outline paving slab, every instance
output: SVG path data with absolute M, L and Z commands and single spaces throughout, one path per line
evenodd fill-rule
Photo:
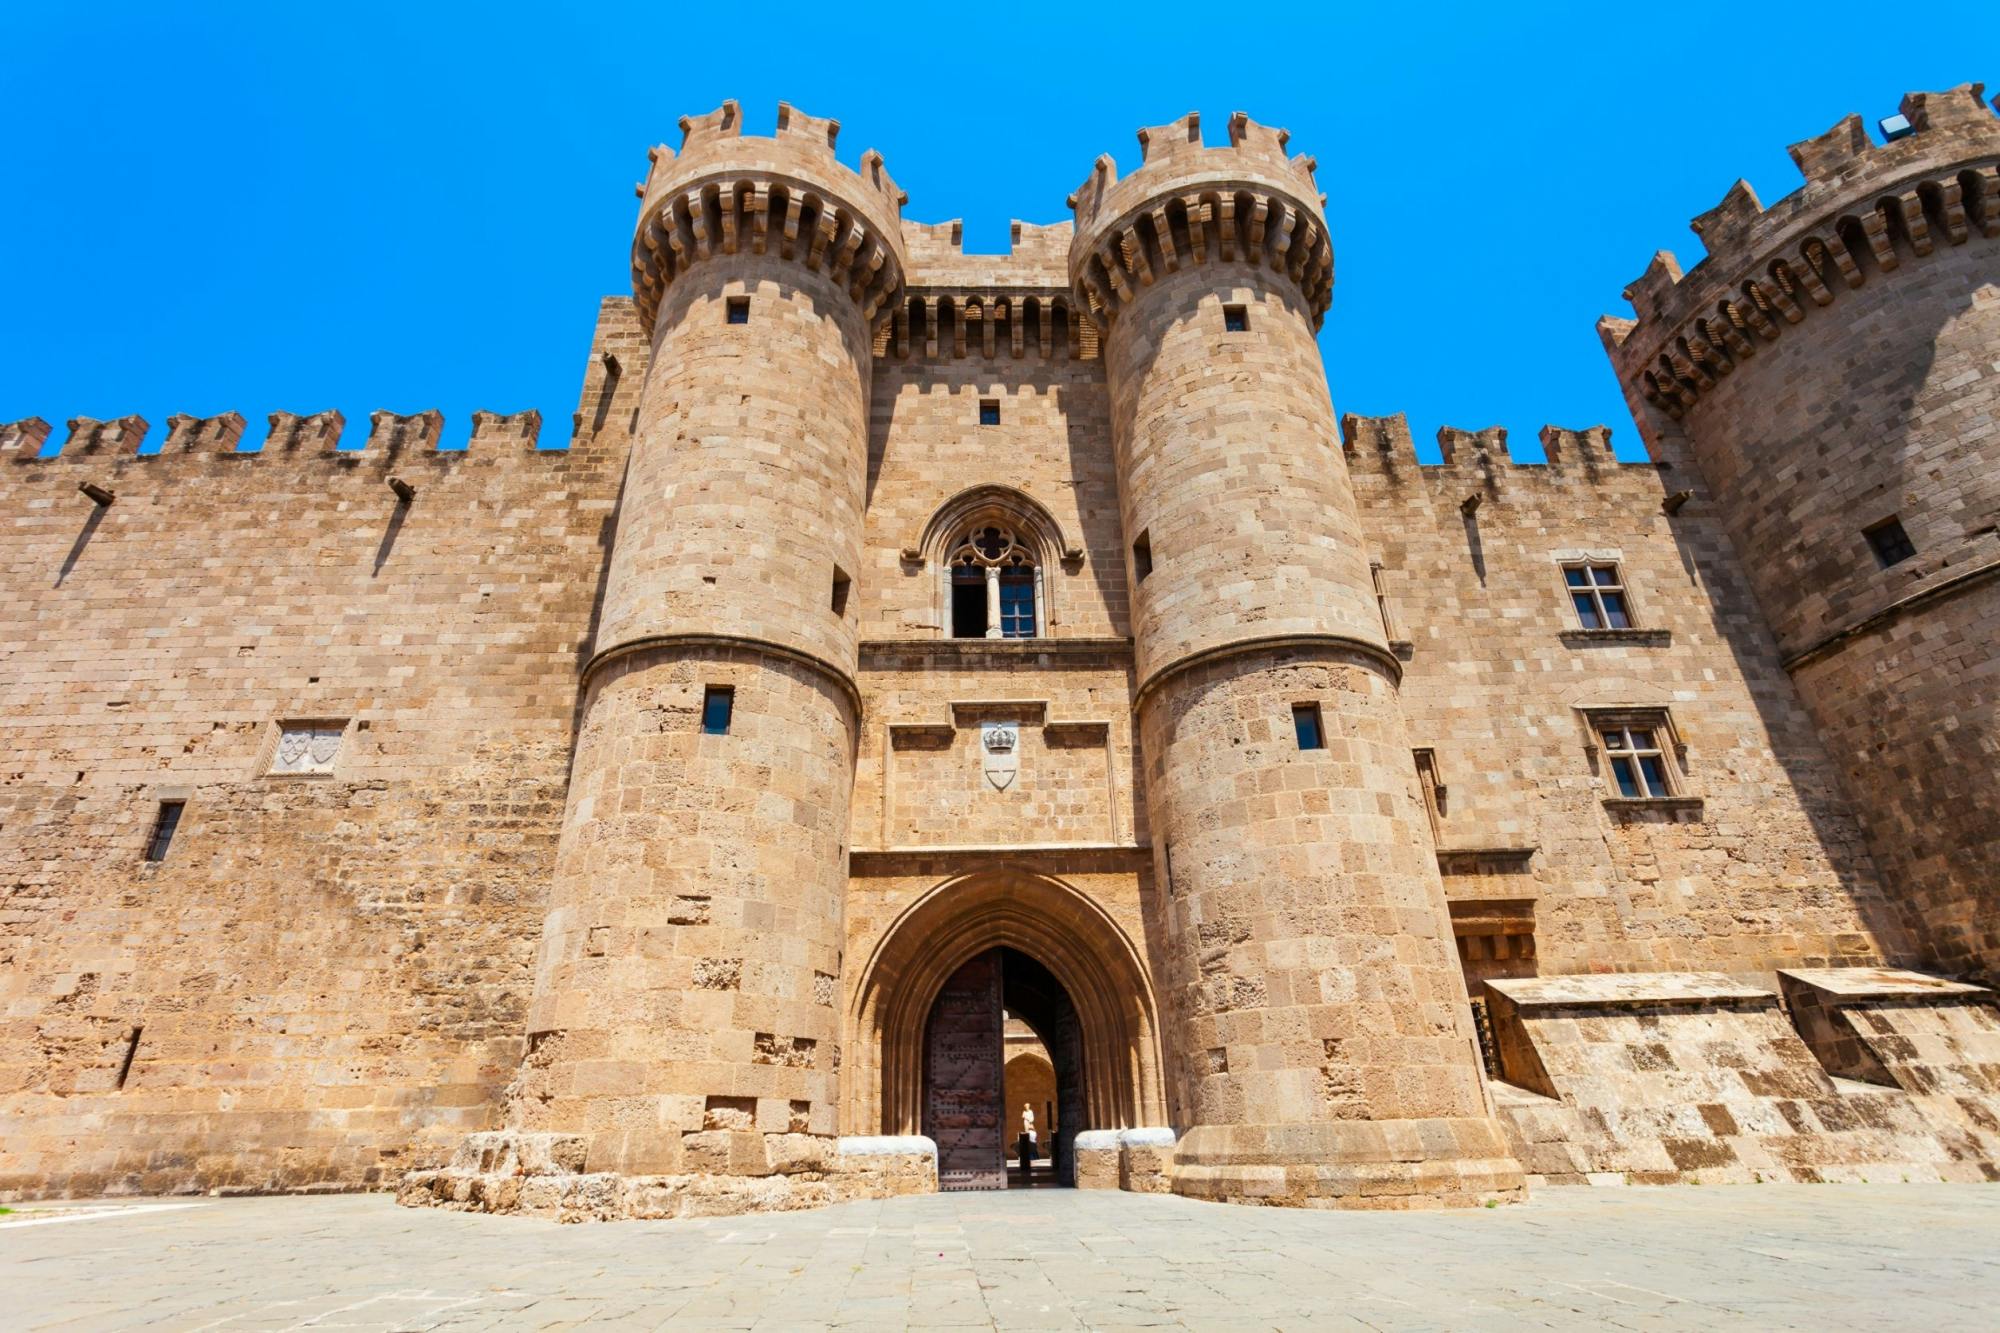
M 1442 1213 L 1324 1213 L 1205 1204 L 1173 1197 L 1094 1192 L 957 1194 L 876 1201 L 771 1217 L 565 1226 L 531 1219 L 400 1209 L 384 1196 L 242 1199 L 107 1206 L 71 1223 L 35 1226 L 32 1211 L 0 1222 L 0 1329 L 312 1330 L 981 1328 L 1770 1329 L 2000 1328 L 2000 1187 L 1979 1185 L 1773 1186 L 1542 1190 L 1523 1206 Z

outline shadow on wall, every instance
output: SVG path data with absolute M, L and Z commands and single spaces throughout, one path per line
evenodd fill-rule
M 74 569 L 88 544 L 101 524 L 108 509 L 108 505 L 95 502 L 76 539 L 61 566 L 54 586 L 60 588 Z

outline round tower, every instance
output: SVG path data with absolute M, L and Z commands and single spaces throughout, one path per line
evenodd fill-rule
M 849 804 L 858 710 L 855 621 L 847 581 L 859 569 L 872 323 L 903 283 L 899 191 L 872 150 L 855 173 L 834 158 L 835 124 L 781 106 L 775 138 L 742 137 L 736 103 L 684 121 L 681 152 L 656 147 L 633 248 L 634 293 L 653 346 L 619 507 L 594 652 L 583 673 L 581 720 L 529 1021 L 529 1054 L 511 1097 L 520 1128 L 588 1136 L 585 1170 L 641 1175 L 780 1177 L 819 1172 L 837 1132 L 840 977 Z M 782 1194 L 791 1184 L 769 1178 L 741 1188 Z
M 1399 664 L 1387 647 L 1315 335 L 1331 297 L 1332 255 L 1311 158 L 1286 156 L 1287 135 L 1235 115 L 1226 148 L 1203 148 L 1196 115 L 1139 134 L 1145 162 L 1122 182 L 1106 156 L 1076 195 L 1070 279 L 1102 333 L 1130 572 L 1139 722 L 1156 865 L 1156 912 L 1180 1141 L 1174 1188 L 1198 1197 L 1321 1206 L 1468 1202 L 1518 1190 L 1522 1180 L 1486 1101 L 1442 888 L 1398 696 Z
M 1975 84 L 1905 98 L 1888 143 L 1874 145 L 1857 115 L 1789 150 L 1806 184 L 1767 209 L 1743 181 L 1692 224 L 1708 256 L 1685 276 L 1665 251 L 1625 293 L 1638 318 L 1600 325 L 1622 383 L 1656 447 L 1691 456 L 1745 564 L 1785 664 L 1845 776 L 1890 894 L 1903 900 L 1930 965 L 1964 975 L 2000 978 L 2000 674 L 2000 238 L 2000 124 Z

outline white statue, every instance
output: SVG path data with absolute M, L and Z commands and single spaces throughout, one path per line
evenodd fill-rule
M 1035 1119 L 1031 1103 L 1024 1103 L 1021 1120 L 1023 1134 L 1031 1140 L 1035 1139 Z

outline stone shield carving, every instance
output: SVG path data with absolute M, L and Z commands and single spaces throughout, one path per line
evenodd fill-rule
M 981 754 L 984 774 L 996 790 L 1006 790 L 1018 773 L 1019 727 L 1016 722 L 988 722 L 981 725 Z

